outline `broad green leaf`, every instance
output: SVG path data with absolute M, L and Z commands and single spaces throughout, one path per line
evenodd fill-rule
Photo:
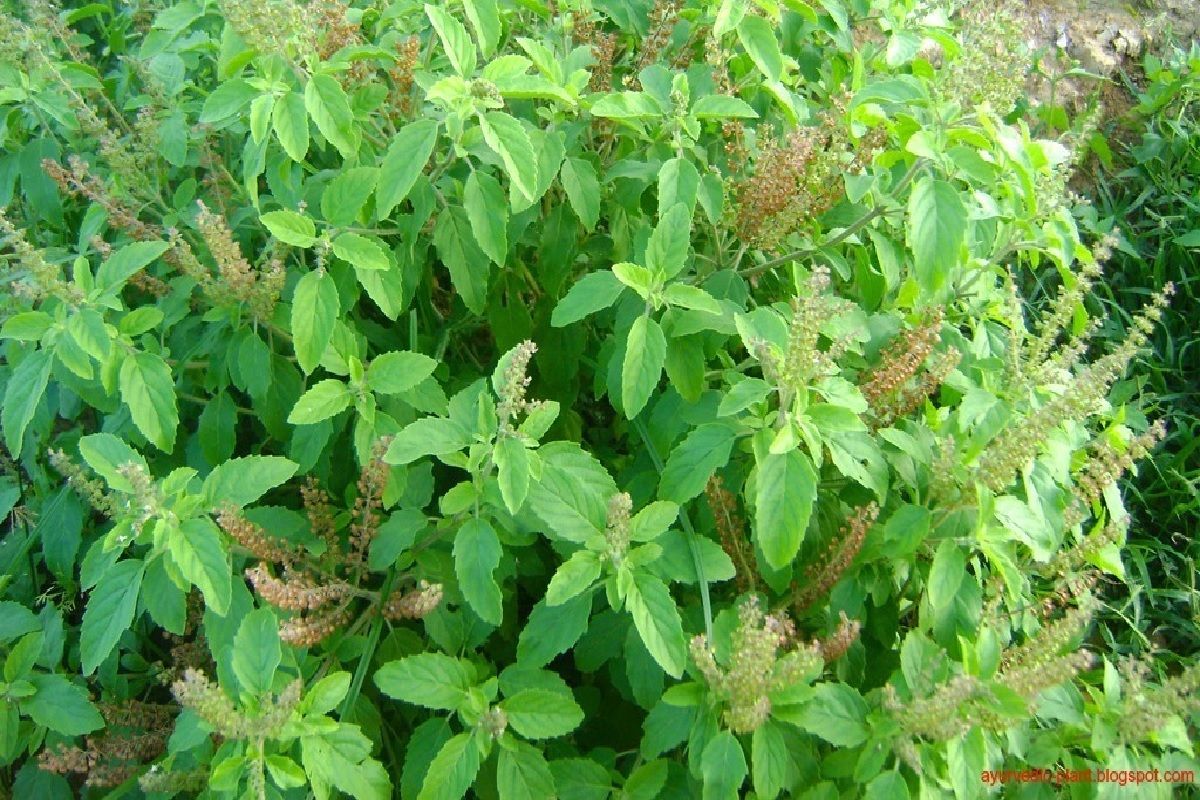
M 664 163 L 658 174 L 658 208 L 660 217 L 665 218 L 666 214 L 678 204 L 682 204 L 686 207 L 689 221 L 694 213 L 700 182 L 700 175 L 690 158 L 676 157 Z
M 135 425 L 146 438 L 160 449 L 168 453 L 172 452 L 179 420 L 174 382 L 170 369 L 162 357 L 148 352 L 137 351 L 125 357 L 122 363 L 119 376 L 119 385 L 122 398 L 128 407 Z
M 773 81 L 781 81 L 784 67 L 783 55 L 780 49 L 777 32 L 766 18 L 755 15 L 746 15 L 737 26 L 738 38 L 753 62 L 763 75 Z
M 274 613 L 268 608 L 258 608 L 244 617 L 235 636 L 232 651 L 232 670 L 242 688 L 253 695 L 261 697 L 270 690 L 276 670 L 280 663 L 282 654 L 277 621 Z
M 432 375 L 438 364 L 435 360 L 423 354 L 407 351 L 394 351 L 381 354 L 372 359 L 366 373 L 366 381 L 369 388 L 375 392 L 385 394 L 400 394 L 408 391 Z
M 670 453 L 660 480 L 658 497 L 682 504 L 702 493 L 708 481 L 717 469 L 727 464 L 737 434 L 730 426 L 718 423 L 706 423 L 693 430 Z
M 697 100 L 692 107 L 691 114 L 698 119 L 754 118 L 759 116 L 750 105 L 739 99 L 728 95 L 708 95 Z
M 303 214 L 288 210 L 278 210 L 261 215 L 260 219 L 275 238 L 287 244 L 298 247 L 305 248 L 311 247 L 317 240 L 315 226 L 312 219 Z
M 468 33 L 462 24 L 441 7 L 425 4 L 424 9 L 443 46 L 444 51 L 458 75 L 465 78 L 474 72 L 476 67 L 476 53 Z
M 236 78 L 222 83 L 206 97 L 199 119 L 200 124 L 218 124 L 238 115 L 260 92 L 244 79 Z
M 894 769 L 878 775 L 867 785 L 863 796 L 865 800 L 907 800 L 910 796 L 909 788 L 902 774 Z M 970 774 L 974 785 L 967 791 L 972 792 L 978 791 L 978 779 L 981 773 L 976 771 Z M 971 796 L 970 793 L 956 796 Z
M 489 174 L 474 170 L 468 177 L 464 188 L 463 203 L 477 243 L 480 247 L 497 266 L 503 267 L 508 248 L 507 239 L 508 210 L 500 184 Z
M 551 607 L 560 606 L 588 589 L 600 575 L 602 566 L 597 553 L 584 549 L 576 552 L 557 568 L 547 588 L 545 598 L 546 605 Z
M 592 600 L 591 594 L 582 594 L 557 606 L 549 606 L 544 599 L 535 604 L 527 619 L 518 641 L 517 650 L 517 661 L 523 666 L 540 667 L 550 663 L 554 658 L 570 649 L 587 630 Z
M 70 682 L 66 677 L 54 674 L 35 674 L 28 677 L 35 690 L 32 696 L 21 701 L 21 710 L 32 718 L 34 722 L 65 736 L 77 736 L 92 732 L 104 726 L 104 719 L 89 699 L 87 689 Z
M 14 458 L 19 457 L 23 448 L 24 435 L 46 391 L 53 362 L 50 351 L 38 350 L 25 357 L 8 378 L 3 407 L 0 411 L 0 427 L 2 427 L 7 448 Z
M 475 32 L 481 55 L 485 60 L 490 58 L 495 54 L 501 33 L 501 24 L 496 0 L 464 0 L 464 7 L 468 20 Z
M 781 569 L 789 565 L 796 555 L 803 540 L 816 499 L 817 477 L 808 456 L 798 449 L 781 454 L 767 454 L 758 461 L 755 498 L 755 538 L 771 568 Z
M 642 92 L 624 91 L 616 93 L 610 93 L 599 99 L 591 108 L 591 114 L 597 117 L 630 120 L 659 118 L 663 116 L 663 111 L 660 105 L 651 95 Z
M 749 5 L 749 0 L 722 0 L 718 8 L 713 27 L 713 35 L 719 38 L 736 29 L 745 15 Z
M 617 491 L 615 482 L 596 458 L 576 444 L 569 442 L 552 442 L 540 448 L 538 452 L 542 465 L 542 476 L 531 488 L 529 499 L 530 509 L 546 526 L 547 536 L 583 544 L 593 535 L 602 534 L 606 524 L 608 499 Z
M 498 472 L 498 480 L 503 501 L 510 513 L 516 514 L 523 505 L 528 494 L 531 480 L 529 455 L 526 448 L 519 439 L 513 436 L 502 436 L 497 440 L 493 456 Z
M 299 465 L 284 457 L 255 455 L 230 459 L 218 465 L 204 481 L 204 494 L 215 507 L 227 502 L 239 507 L 250 505 L 271 489 L 284 483 L 296 473 Z
M 648 573 L 635 570 L 626 594 L 626 606 L 647 649 L 665 672 L 676 678 L 680 677 L 686 664 L 686 648 L 681 619 L 676 605 L 666 585 L 659 579 Z
M 351 673 L 344 671 L 339 671 L 328 675 L 318 681 L 307 690 L 299 707 L 300 713 L 313 714 L 325 714 L 337 707 L 342 701 L 349 690 L 352 680 Z
M 821 683 L 816 686 L 814 695 L 802 711 L 800 723 L 805 730 L 822 738 L 838 747 L 854 747 L 866 740 L 868 732 L 866 722 L 867 704 L 853 687 L 838 683 Z
M 958 260 L 966 229 L 967 214 L 957 190 L 948 182 L 927 176 L 918 180 L 909 199 L 907 222 L 908 243 L 914 254 L 914 265 L 918 279 L 925 290 L 934 294 L 944 286 Z
M 97 290 L 103 292 L 120 287 L 131 277 L 163 254 L 169 246 L 166 242 L 135 242 L 121 248 L 105 259 L 97 272 L 95 282 Z
M 441 749 L 430 764 L 417 800 L 458 800 L 464 796 L 474 781 L 480 766 L 480 753 L 474 737 L 467 733 L 460 733 L 451 738 Z
M 105 572 L 89 595 L 86 609 L 83 616 L 79 641 L 82 675 L 90 675 L 108 658 L 123 633 L 129 629 L 132 623 L 144 572 L 144 562 L 134 559 L 128 559 L 116 563 Z
M 574 212 L 589 232 L 593 230 L 600 217 L 600 189 L 595 170 L 591 162 L 579 158 L 569 157 L 563 162 L 559 175 L 559 179 Z
M 375 201 L 377 216 L 381 219 L 387 219 L 393 208 L 406 198 L 433 151 L 438 135 L 438 123 L 431 119 L 421 119 L 404 126 L 394 137 L 381 165 Z
M 337 80 L 331 76 L 317 73 L 310 78 L 305 88 L 304 102 L 308 113 L 325 139 L 336 148 L 343 157 L 348 159 L 354 157 L 357 150 L 357 144 L 353 121 L 353 114 L 348 99 Z
M 644 299 L 648 300 L 656 282 L 652 271 L 633 262 L 618 262 L 612 266 L 612 273 L 623 285 L 634 290 Z
M 414 800 L 422 787 L 426 773 L 431 762 L 442 748 L 452 737 L 452 731 L 447 718 L 434 716 L 415 727 L 405 749 L 400 788 L 402 800 Z
M 463 596 L 481 619 L 493 625 L 500 625 L 503 615 L 502 594 L 493 574 L 503 555 L 503 550 L 496 532 L 485 518 L 476 517 L 467 521 L 456 533 L 453 550 L 455 570 Z
M 666 339 L 659 324 L 647 314 L 635 319 L 628 336 L 622 371 L 621 395 L 624 412 L 627 418 L 632 419 L 642 411 L 660 380 L 666 356 Z
M 727 800 L 731 798 L 735 800 L 740 796 L 739 791 L 747 775 L 747 766 L 741 744 L 730 731 L 722 731 L 707 742 L 701 761 L 701 772 L 703 780 L 703 800 Z
M 650 270 L 662 273 L 668 280 L 678 274 L 686 264 L 689 248 L 691 225 L 691 214 L 688 206 L 681 202 L 671 207 L 663 214 L 650 237 L 646 251 L 646 265 Z
M 388 270 L 391 264 L 382 246 L 372 239 L 359 234 L 347 232 L 339 235 L 333 241 L 333 250 L 335 255 L 361 270 Z
M 564 327 L 611 306 L 626 288 L 611 270 L 600 270 L 583 276 L 556 305 L 551 317 L 551 326 L 556 327 Z
M 383 664 L 374 674 L 374 681 L 382 692 L 392 698 L 431 709 L 455 710 L 467 695 L 467 691 L 475 682 L 475 669 L 466 662 L 437 652 L 426 652 Z
M 489 277 L 491 268 L 489 258 L 477 244 L 467 212 L 459 206 L 446 207 L 439 215 L 433 233 L 433 240 L 439 256 L 450 272 L 451 281 L 469 310 L 476 314 L 482 314 L 486 306 Z
M 295 162 L 304 162 L 309 145 L 309 123 L 304 97 L 296 92 L 289 92 L 278 99 L 273 110 L 272 123 L 276 136 L 287 155 Z
M 109 433 L 97 433 L 83 437 L 79 443 L 80 452 L 88 466 L 98 473 L 112 488 L 125 492 L 133 492 L 133 486 L 126 477 L 121 474 L 119 468 L 126 464 L 135 463 L 148 473 L 148 467 L 143 457 L 120 438 Z
M 509 746 L 501 747 L 498 755 L 496 784 L 500 800 L 551 800 L 559 796 L 556 790 L 554 778 L 544 757 L 538 749 L 524 742 L 515 741 Z
M 226 552 L 221 540 L 220 531 L 208 517 L 194 517 L 169 528 L 167 547 L 168 553 L 182 575 L 202 591 L 207 607 L 218 616 L 225 616 L 231 600 L 231 573 Z
M 753 731 L 751 743 L 751 770 L 753 787 L 758 796 L 766 800 L 773 800 L 787 787 L 789 775 L 793 770 L 793 759 L 784 736 L 776 722 L 768 720 Z
M 949 608 L 957 595 L 965 574 L 966 562 L 963 552 L 953 540 L 945 539 L 939 546 L 935 554 L 929 575 L 927 590 L 929 602 L 935 610 L 943 610 Z
M 500 704 L 508 718 L 509 723 L 516 732 L 528 739 L 554 738 L 569 733 L 583 721 L 583 711 L 572 698 L 561 693 L 539 689 L 529 689 L 508 698 Z
M 433 417 L 413 421 L 395 436 L 385 455 L 385 461 L 392 464 L 406 464 L 426 455 L 444 455 L 462 450 L 470 443 L 470 437 L 464 429 L 452 420 Z
M 298 364 L 305 374 L 311 374 L 316 367 L 330 342 L 340 309 L 338 293 L 333 277 L 322 269 L 309 272 L 302 276 L 296 285 L 292 303 L 291 324 L 294 350 Z
M 42 311 L 28 311 L 11 315 L 0 327 L 0 339 L 13 339 L 19 341 L 38 341 L 54 323 L 54 319 L 48 314 Z
M 630 537 L 632 541 L 647 542 L 656 539 L 668 530 L 678 517 L 680 510 L 679 505 L 670 501 L 659 500 L 652 502 L 646 506 L 633 517 L 630 522 Z
M 717 315 L 723 314 L 723 309 L 715 298 L 699 287 L 681 283 L 676 283 L 668 286 L 664 291 L 663 298 L 672 305 Z
M 501 157 L 509 177 L 518 192 L 530 202 L 537 200 L 538 172 L 537 155 L 521 122 L 509 114 L 498 111 L 490 111 L 479 116 L 480 127 L 487 145 Z
M 338 227 L 352 225 L 357 221 L 360 212 L 376 187 L 380 172 L 376 167 L 357 167 L 343 170 L 325 187 L 321 197 L 321 210 L 325 220 L 330 224 Z
M 305 392 L 297 401 L 287 419 L 288 424 L 313 424 L 334 416 L 349 407 L 354 399 L 345 383 L 337 379 L 326 379 L 316 384 Z
M 335 786 L 357 800 L 390 800 L 392 793 L 390 778 L 380 762 L 370 758 L 371 743 L 356 725 L 339 723 L 335 729 L 326 731 L 319 736 L 305 736 L 301 738 L 301 758 L 306 773 L 318 796 L 329 797 L 328 786 Z

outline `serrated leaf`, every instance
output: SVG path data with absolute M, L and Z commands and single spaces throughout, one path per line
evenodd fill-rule
M 741 744 L 730 731 L 722 731 L 709 739 L 705 747 L 701 761 L 701 773 L 703 781 L 702 800 L 726 800 L 739 797 L 739 791 L 747 774 L 747 767 Z
M 383 664 L 375 673 L 373 679 L 380 691 L 392 698 L 427 708 L 442 710 L 454 710 L 466 698 L 468 689 L 475 683 L 474 669 L 461 660 L 440 653 L 426 652 Z
M 708 95 L 697 100 L 692 107 L 691 114 L 698 119 L 755 118 L 759 116 L 751 106 L 738 98 L 728 95 Z
M 502 497 L 509 512 L 516 514 L 523 505 L 528 494 L 531 479 L 530 470 L 530 461 L 528 451 L 518 438 L 511 436 L 502 436 L 497 441 L 493 456 L 498 469 L 498 480 Z
M 381 165 L 375 201 L 377 216 L 381 219 L 387 219 L 393 208 L 406 198 L 432 153 L 438 137 L 438 123 L 431 119 L 421 119 L 406 125 L 394 136 Z
M 691 227 L 691 214 L 688 206 L 682 203 L 677 203 L 661 216 L 650 237 L 646 251 L 646 264 L 649 269 L 659 272 L 668 279 L 678 274 L 686 264 L 689 247 Z
M 593 230 L 600 217 L 600 188 L 595 169 L 589 161 L 577 158 L 569 157 L 563 163 L 559 174 L 559 178 L 572 209 L 589 232 Z
M 393 464 L 406 464 L 426 455 L 446 455 L 463 449 L 469 444 L 470 438 L 465 430 L 452 420 L 433 417 L 415 420 L 396 434 L 384 457 L 387 462 Z
M 289 210 L 278 210 L 261 215 L 260 219 L 274 237 L 280 241 L 290 245 L 305 248 L 311 247 L 317 240 L 315 226 L 312 220 L 305 215 Z
M 305 392 L 298 400 L 287 418 L 287 422 L 294 425 L 316 423 L 334 416 L 349 407 L 354 399 L 345 383 L 336 379 L 326 379 L 316 384 Z
M 374 167 L 356 167 L 342 170 L 325 188 L 321 197 L 321 211 L 326 221 L 333 226 L 348 226 L 355 223 L 363 206 L 374 191 L 379 177 L 379 170 Z
M 251 611 L 243 619 L 234 638 L 231 664 L 233 672 L 243 689 L 256 696 L 263 696 L 270 690 L 276 670 L 280 663 L 282 654 L 277 621 L 273 612 L 265 607 Z
M 473 736 L 466 733 L 460 733 L 451 738 L 441 749 L 430 764 L 417 800 L 458 800 L 464 796 L 474 781 L 480 766 L 480 753 Z
M 464 7 L 469 21 L 476 34 L 481 56 L 485 59 L 489 59 L 495 54 L 501 33 L 501 24 L 496 0 L 464 0 Z
M 551 316 L 551 326 L 556 327 L 564 327 L 611 306 L 626 288 L 611 270 L 601 270 L 584 275 L 557 304 Z
M 715 471 L 727 463 L 736 437 L 735 431 L 727 425 L 716 423 L 706 423 L 691 431 L 669 455 L 660 481 L 658 493 L 659 497 L 682 504 L 700 494 Z
M 381 354 L 372 360 L 366 372 L 366 381 L 369 388 L 375 392 L 385 394 L 400 394 L 410 390 L 433 374 L 439 362 L 423 354 L 407 351 L 394 351 Z
M 844 684 L 832 683 L 823 683 L 816 686 L 814 696 L 803 709 L 800 720 L 801 727 L 838 747 L 854 747 L 866 740 L 868 732 L 865 722 L 868 708 L 865 702 L 855 689 Z
M 129 559 L 116 563 L 105 572 L 89 595 L 87 606 L 83 616 L 80 637 L 81 674 L 90 675 L 108 658 L 123 633 L 130 628 L 137 605 L 145 565 L 139 560 Z
M 27 355 L 13 371 L 7 382 L 3 407 L 0 411 L 0 426 L 3 430 L 7 448 L 14 458 L 19 457 L 23 448 L 24 435 L 46 391 L 53 362 L 51 354 L 43 349 Z
M 531 739 L 554 738 L 571 732 L 583 721 L 583 712 L 573 698 L 557 692 L 538 689 L 530 689 L 518 693 L 502 702 L 500 706 L 504 711 L 512 728 L 523 737 Z
M 215 507 L 227 502 L 238 507 L 243 507 L 255 502 L 271 489 L 284 483 L 296 473 L 299 465 L 284 457 L 255 455 L 230 459 L 214 468 L 204 482 L 204 494 Z
M 817 477 L 808 458 L 801 450 L 792 450 L 783 454 L 767 454 L 758 461 L 755 500 L 755 537 L 768 563 L 772 568 L 781 569 L 789 565 L 796 555 L 803 540 L 816 498 Z
M 646 314 L 635 319 L 627 339 L 625 357 L 622 367 L 621 399 L 626 417 L 632 419 L 642 411 L 660 380 L 666 357 L 666 340 L 661 328 L 656 321 Z
M 279 141 L 284 150 L 293 161 L 303 162 L 306 156 L 310 140 L 308 124 L 308 114 L 303 96 L 295 92 L 289 92 L 278 99 L 274 107 L 272 117 L 272 126 Z
M 523 126 L 515 117 L 501 111 L 491 111 L 479 116 L 481 130 L 487 145 L 501 157 L 509 177 L 517 191 L 529 202 L 536 202 L 539 173 L 537 155 Z
M 552 800 L 558 796 L 553 775 L 540 751 L 527 743 L 516 741 L 509 747 L 504 747 L 499 751 L 496 784 L 500 800 Z
M 293 346 L 298 364 L 305 374 L 310 374 L 316 367 L 330 342 L 340 309 L 338 293 L 334 278 L 322 269 L 306 273 L 297 283 L 293 297 L 291 316 L 291 329 L 293 337 Z
M 243 78 L 235 78 L 221 84 L 206 97 L 199 119 L 200 124 L 213 124 L 220 123 L 239 114 L 260 92 Z
M 650 574 L 635 570 L 626 593 L 625 603 L 633 618 L 635 627 L 647 649 L 665 672 L 676 678 L 681 677 L 686 661 L 686 645 L 678 609 L 665 584 L 659 579 Z
M 914 266 L 921 285 L 929 292 L 937 292 L 944 286 L 958 260 L 966 229 L 967 215 L 957 190 L 948 182 L 927 176 L 920 179 L 914 187 L 908 203 L 907 231 L 908 243 L 914 254 Z
M 348 99 L 337 80 L 331 76 L 317 73 L 310 78 L 305 88 L 304 103 L 309 115 L 321 133 L 339 152 L 346 159 L 352 158 L 357 150 L 356 134 L 353 125 L 353 114 Z
M 128 407 L 135 425 L 146 438 L 164 452 L 172 452 L 179 422 L 174 383 L 170 368 L 159 355 L 138 351 L 124 357 L 119 374 L 119 385 L 122 398 Z
M 92 732 L 104 726 L 104 720 L 97 708 L 90 701 L 86 689 L 72 683 L 64 676 L 53 674 L 35 674 L 28 677 L 35 690 L 33 696 L 21 700 L 21 710 L 30 716 L 34 722 L 65 736 L 77 736 Z
M 466 77 L 473 73 L 476 67 L 475 49 L 465 28 L 460 22 L 439 6 L 427 4 L 423 7 L 443 46 L 444 51 L 459 76 Z
M 208 517 L 194 517 L 170 528 L 167 544 L 168 553 L 182 575 L 202 591 L 207 607 L 218 616 L 225 616 L 231 600 L 231 573 L 225 548 L 222 543 L 219 529 Z
M 517 657 L 520 664 L 531 667 L 540 667 L 549 663 L 556 657 L 574 646 L 587 629 L 592 601 L 591 594 L 581 594 L 557 606 L 549 606 L 544 599 L 535 604 L 526 621 L 519 638 L 517 648 Z
M 546 590 L 545 601 L 546 605 L 552 607 L 559 606 L 586 591 L 600 575 L 602 566 L 596 553 L 589 550 L 579 550 L 559 566 L 555 572 Z
M 467 308 L 478 315 L 485 311 L 490 273 L 490 260 L 476 242 L 470 221 L 465 210 L 456 206 L 449 206 L 439 214 L 432 237 L 439 256 L 450 272 L 451 280 Z
M 119 249 L 106 259 L 97 271 L 95 282 L 97 290 L 104 292 L 120 287 L 131 277 L 163 254 L 168 248 L 167 242 L 134 242 Z
M 503 612 L 501 591 L 493 576 L 494 571 L 500 562 L 503 552 L 499 539 L 491 525 L 486 519 L 477 517 L 469 520 L 456 532 L 453 550 L 456 575 L 459 581 L 459 587 L 468 603 L 484 621 L 497 626 L 501 624 Z
M 500 184 L 490 175 L 474 170 L 468 177 L 464 188 L 463 203 L 476 240 L 480 247 L 497 266 L 503 267 L 508 248 L 507 241 L 508 210 Z
M 737 26 L 738 39 L 762 74 L 772 81 L 780 81 L 783 75 L 784 63 L 776 32 L 765 18 L 755 15 L 746 15 Z
M 356 269 L 367 270 L 388 270 L 391 264 L 382 246 L 375 241 L 359 234 L 347 232 L 339 235 L 333 241 L 333 251 L 336 256 L 353 265 Z

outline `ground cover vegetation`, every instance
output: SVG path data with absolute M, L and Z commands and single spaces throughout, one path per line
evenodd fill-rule
M 375 3 L 218 0 L 53 5 L 37 0 L 0 17 L 0 172 L 2 464 L 0 787 L 14 797 L 693 798 L 977 797 L 997 790 L 983 775 L 1002 768 L 1192 770 L 1200 666 L 1107 636 L 1135 587 L 1160 576 L 1132 544 L 1151 534 L 1126 509 L 1119 481 L 1184 419 L 1160 384 L 1158 405 L 1140 399 L 1141 355 L 1181 323 L 1170 318 L 1176 263 L 1166 260 L 1133 303 L 1104 277 L 1117 252 L 1138 249 L 1140 218 L 1080 202 L 1068 180 L 1097 138 L 1092 115 L 1047 130 L 1027 108 L 1019 4 L 898 0 Z M 1128 786 L 1045 783 L 1007 784 L 1011 797 L 1115 796 Z M 1176 786 L 1139 785 L 1142 796 L 1169 796 Z

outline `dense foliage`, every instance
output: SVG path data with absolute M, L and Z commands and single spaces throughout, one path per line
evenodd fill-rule
M 1172 284 L 1155 285 L 1114 335 L 1087 311 L 1118 240 L 1067 187 L 1091 127 L 1044 139 L 1023 118 L 1026 69 L 1017 4 L 899 0 L 663 0 L 396 2 L 200 0 L 52 5 L 38 0 L 0 17 L 0 189 L 3 508 L 0 783 L 16 797 L 88 795 L 245 797 L 482 798 L 975 797 L 995 789 L 997 770 L 1192 770 L 1200 667 L 1124 657 L 1092 623 L 1126 582 L 1128 524 L 1118 481 L 1166 432 L 1142 413 L 1125 377 L 1164 315 Z M 1121 785 L 1062 781 L 1008 784 L 1011 796 L 1113 795 Z M 1050 274 L 1045 302 L 1026 304 L 1021 287 Z M 1138 787 L 1168 797 L 1171 783 Z

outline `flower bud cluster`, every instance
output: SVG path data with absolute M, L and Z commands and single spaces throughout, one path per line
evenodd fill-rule
M 704 635 L 695 636 L 690 643 L 692 657 L 713 694 L 726 705 L 722 720 L 730 730 L 739 734 L 753 732 L 766 721 L 771 711 L 770 694 L 790 687 L 822 663 L 819 646 L 811 645 L 781 654 L 781 649 L 796 637 L 794 627 L 785 616 L 773 614 L 764 616 L 757 596 L 752 595 L 739 606 L 739 626 L 733 631 L 729 661 L 724 668 L 718 664 L 710 644 Z
M 533 404 L 526 399 L 526 390 L 532 379 L 527 373 L 530 362 L 538 347 L 534 342 L 526 340 L 516 347 L 503 374 L 501 384 L 498 390 L 499 402 L 497 406 L 498 427 L 502 435 L 512 435 L 517 417 L 533 409 Z
M 1130 470 L 1137 461 L 1143 459 L 1166 434 L 1166 420 L 1159 419 L 1153 423 L 1147 431 L 1134 437 L 1120 450 L 1107 440 L 1101 440 L 1096 444 L 1092 453 L 1074 476 L 1075 500 L 1085 507 L 1090 507 L 1099 500 L 1105 488 L 1119 480 L 1126 471 Z
M 443 596 L 443 586 L 439 583 L 431 584 L 422 578 L 414 590 L 402 593 L 393 592 L 383 605 L 382 612 L 385 617 L 392 620 L 407 619 L 421 619 L 434 611 L 441 603 Z
M 1151 683 L 1151 662 L 1146 659 L 1125 658 L 1117 665 L 1122 677 L 1122 692 L 1118 732 L 1128 742 L 1145 742 L 1163 730 L 1177 717 L 1186 720 L 1200 712 L 1200 664 L 1194 663 L 1187 666 L 1178 674 L 1155 684 Z
M 310 647 L 323 641 L 350 622 L 353 616 L 348 603 L 333 609 L 303 616 L 292 617 L 280 623 L 279 632 L 281 640 L 297 648 Z
M 276 696 L 264 698 L 262 709 L 257 715 L 251 716 L 239 711 L 226 693 L 202 672 L 189 668 L 182 678 L 171 686 L 173 697 L 184 707 L 192 710 L 220 735 L 230 739 L 273 738 L 290 719 L 301 698 L 303 683 L 299 678 L 292 682 Z
M 218 525 L 236 542 L 257 558 L 267 561 L 290 563 L 298 556 L 298 550 L 290 543 L 285 540 L 268 535 L 261 527 L 242 516 L 236 509 L 227 505 L 219 510 L 217 517 Z
M 245 574 L 256 592 L 271 605 L 284 610 L 296 612 L 305 612 L 318 610 L 339 601 L 351 593 L 350 587 L 346 583 L 338 582 L 326 584 L 318 584 L 308 575 L 302 572 L 288 574 L 286 578 L 275 578 L 263 562 L 255 566 L 246 570 Z
M 615 564 L 619 564 L 628 549 L 630 538 L 632 499 L 628 493 L 617 493 L 608 501 L 606 522 L 605 537 L 608 548 L 605 556 Z
M 840 530 L 840 535 L 831 540 L 826 550 L 818 560 L 804 569 L 808 581 L 802 589 L 793 582 L 793 606 L 797 612 L 808 609 L 831 590 L 850 566 L 861 549 L 867 533 L 877 518 L 879 511 L 878 505 L 872 502 L 855 510 L 846 523 Z
M 51 449 L 48 453 L 48 458 L 52 466 L 67 479 L 68 485 L 95 509 L 111 518 L 119 517 L 120 512 L 114 497 L 106 492 L 103 482 L 95 478 L 88 478 L 82 466 L 75 463 L 62 449 Z
M 642 70 L 658 62 L 660 55 L 669 43 L 673 31 L 680 19 L 680 12 L 684 6 L 682 0 L 655 0 L 649 16 L 649 32 L 639 48 L 638 59 L 631 75 L 626 76 L 625 84 L 628 89 L 641 90 L 641 85 L 638 76 Z
M 714 518 L 717 532 L 722 547 L 735 565 L 735 579 L 738 590 L 743 593 L 755 590 L 759 579 L 753 550 L 747 538 L 745 521 L 739 512 L 736 499 L 732 492 L 725 488 L 721 476 L 714 474 L 709 480 L 705 488 L 706 499 Z
M 1062 617 L 1047 624 L 1027 641 L 1018 647 L 1007 649 L 1002 655 L 1000 668 L 995 680 L 1031 704 L 1042 691 L 1073 679 L 1078 673 L 1092 667 L 1095 658 L 1092 652 L 1076 648 L 1092 618 L 1095 607 L 1090 595 L 1083 595 L 1077 607 L 1068 610 Z
M 127 201 L 115 197 L 101 179 L 92 174 L 86 161 L 76 155 L 70 155 L 67 161 L 67 169 L 51 159 L 42 160 L 42 168 L 64 194 L 85 198 L 105 209 L 109 223 L 139 241 L 157 241 L 160 232 L 139 220 L 136 212 Z
M 579 44 L 589 46 L 594 61 L 588 86 L 589 90 L 595 92 L 607 92 L 612 90 L 613 68 L 616 53 L 617 37 L 616 33 L 603 33 L 599 21 L 589 18 L 580 18 L 577 14 L 574 21 L 573 34 Z
M 506 731 L 508 724 L 508 719 L 505 711 L 499 707 L 491 707 L 483 716 L 478 724 L 482 729 L 486 730 L 492 739 L 498 739 Z
M 960 55 L 944 69 L 938 84 L 944 97 L 956 100 L 963 107 L 969 109 L 987 103 L 1001 115 L 1007 114 L 1025 92 L 1028 58 L 1022 45 L 1028 38 L 1021 20 L 1021 4 L 1014 0 L 970 0 L 961 7 L 957 19 L 959 27 Z
M 929 696 L 916 698 L 906 703 L 900 700 L 893 684 L 886 684 L 883 688 L 882 706 L 897 722 L 907 734 L 933 741 L 947 741 L 963 734 L 981 722 L 978 712 L 980 700 L 988 697 L 988 690 L 982 681 L 971 675 L 959 674 L 937 687 Z
M 55 297 L 70 306 L 81 306 L 84 301 L 83 293 L 78 287 L 63 280 L 58 267 L 48 262 L 41 251 L 33 247 L 26 237 L 26 232 L 13 224 L 0 209 L 0 243 L 13 251 L 18 269 L 11 290 L 14 296 L 22 296 L 34 301 Z M 2 260 L 8 272 L 11 268 L 12 260 L 6 257 Z
M 224 218 L 211 212 L 202 201 L 197 201 L 201 210 L 195 222 L 217 265 L 219 278 L 215 298 L 219 302 L 234 302 L 246 304 L 258 320 L 270 320 L 283 288 L 286 275 L 280 260 L 270 258 L 264 270 L 255 270 L 244 257 L 239 246 L 234 240 Z
M 101 733 L 87 737 L 83 747 L 60 744 L 42 751 L 38 757 L 38 765 L 43 770 L 60 774 L 78 774 L 84 776 L 84 786 L 110 787 L 119 785 L 137 773 L 143 764 L 160 756 L 164 753 L 177 708 L 127 699 L 117 704 L 97 703 L 107 726 Z
M 396 55 L 395 61 L 388 73 L 391 83 L 387 107 L 394 112 L 393 120 L 410 117 L 413 110 L 413 100 L 411 92 L 414 82 L 414 72 L 420 57 L 420 39 L 416 36 L 410 36 L 395 42 Z
M 858 619 L 853 620 L 849 619 L 844 611 L 839 611 L 839 625 L 830 635 L 822 639 L 818 643 L 823 661 L 828 664 L 840 659 L 858 639 L 861 631 L 861 623 Z
M 926 323 L 908 331 L 885 348 L 879 363 L 859 386 L 875 416 L 875 428 L 887 427 L 914 411 L 932 395 L 959 362 L 961 354 L 953 348 L 944 353 L 933 355 L 934 349 L 940 338 L 944 310 L 937 308 Z M 924 373 L 919 371 L 932 355 L 933 359 Z
M 208 785 L 211 770 L 205 767 L 188 770 L 163 769 L 157 764 L 153 764 L 138 780 L 138 785 L 143 793 L 161 793 L 171 796 L 182 794 L 193 795 L 198 793 Z
M 263 3 L 256 0 L 219 0 L 218 4 L 225 22 L 246 42 L 251 44 L 261 52 L 272 52 L 290 61 L 294 53 L 305 54 L 315 50 L 319 29 L 309 27 L 309 17 L 304 6 L 296 0 L 274 0 L 270 3 Z
M 130 494 L 122 498 L 124 512 L 134 516 L 134 529 L 138 530 L 148 520 L 158 514 L 162 504 L 162 500 L 152 478 L 144 466 L 135 462 L 129 462 L 118 466 L 116 470 L 130 485 L 132 490 Z
M 381 520 L 382 499 L 391 467 L 382 459 L 392 439 L 385 437 L 374 444 L 370 457 L 363 466 L 357 484 L 358 493 L 351 510 L 352 521 L 350 526 L 348 564 L 360 567 L 365 563 L 370 545 L 377 534 Z
M 302 501 L 309 521 L 312 534 L 317 538 L 325 543 L 327 552 L 332 553 L 337 552 L 340 547 L 337 535 L 336 523 L 328 495 L 319 485 L 316 479 L 312 476 L 308 476 L 301 490 Z

